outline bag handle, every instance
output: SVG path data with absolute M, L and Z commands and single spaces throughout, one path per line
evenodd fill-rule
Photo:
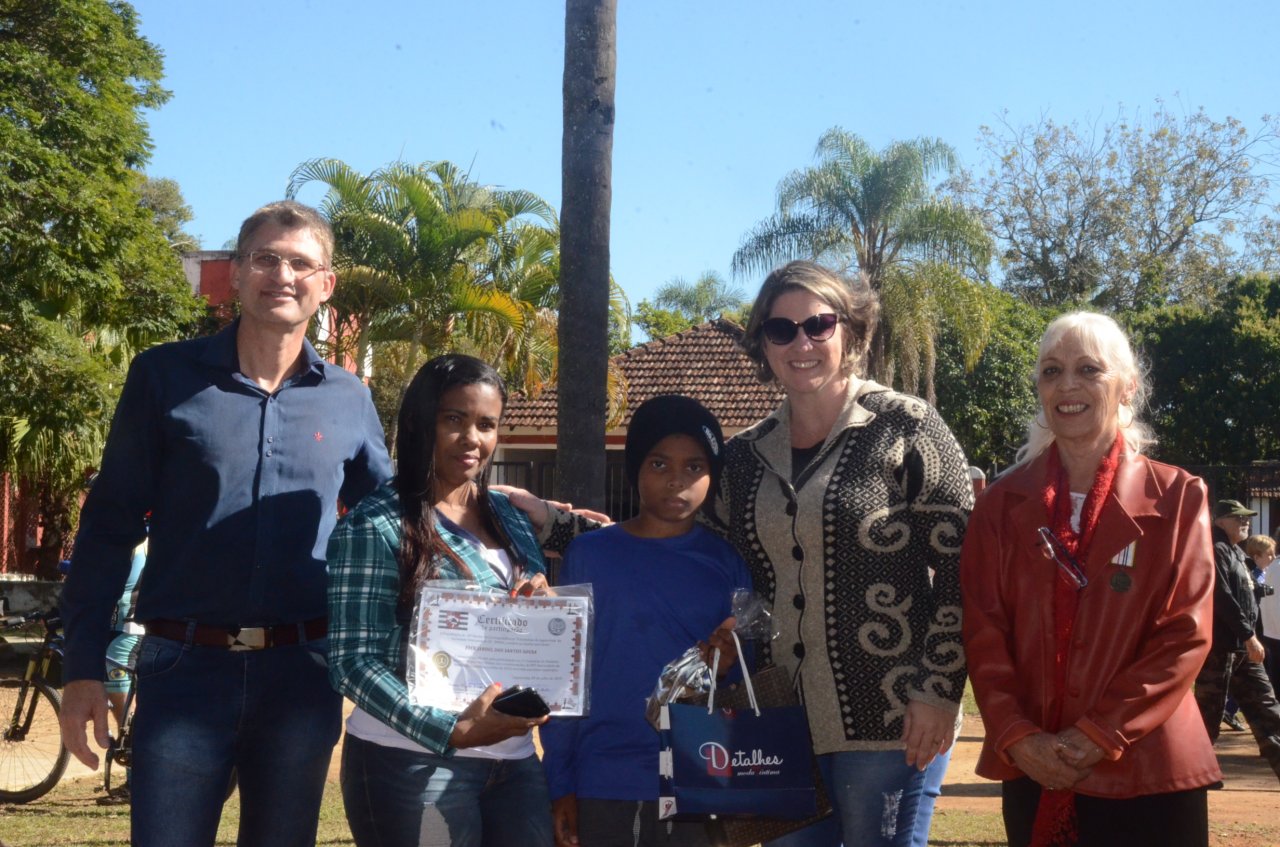
M 737 650 L 750 705 L 757 717 L 761 714 L 756 698 L 749 673 L 745 663 L 742 659 L 743 653 L 742 647 L 736 631 L 730 631 Z M 711 685 L 708 700 L 708 715 L 712 714 L 714 710 L 714 701 L 716 689 L 721 652 L 718 647 L 714 652 L 713 659 Z

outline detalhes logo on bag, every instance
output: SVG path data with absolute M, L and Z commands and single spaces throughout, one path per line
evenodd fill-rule
M 709 776 L 725 777 L 732 776 L 732 771 L 730 765 L 730 757 L 726 748 L 716 742 L 706 742 L 699 749 L 699 754 L 707 763 L 707 772 Z
M 759 748 L 748 751 L 735 751 L 731 754 L 724 746 L 716 742 L 705 742 L 699 749 L 699 755 L 707 764 L 707 775 L 718 777 L 731 777 L 735 775 L 778 775 L 783 761 L 782 756 L 768 756 Z

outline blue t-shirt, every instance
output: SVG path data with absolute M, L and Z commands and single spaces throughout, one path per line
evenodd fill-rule
M 572 793 L 583 799 L 650 800 L 657 799 L 659 736 L 644 717 L 645 704 L 663 667 L 710 634 L 730 613 L 733 590 L 752 587 L 745 562 L 729 544 L 699 525 L 680 537 L 661 539 L 639 538 L 617 525 L 579 536 L 567 549 L 559 583 L 592 585 L 596 611 L 592 652 L 590 717 L 553 719 L 541 729 L 545 768 L 552 799 Z

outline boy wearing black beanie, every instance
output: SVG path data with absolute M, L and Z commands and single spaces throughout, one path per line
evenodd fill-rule
M 639 492 L 639 514 L 628 521 L 577 537 L 566 552 L 560 582 L 568 584 L 592 583 L 596 610 L 591 683 L 591 714 L 588 718 L 554 720 L 540 729 L 557 840 L 567 844 L 575 834 L 582 847 L 625 843 L 654 847 L 703 847 L 708 844 L 702 823 L 658 821 L 657 804 L 659 738 L 644 718 L 644 703 L 663 667 L 702 639 L 726 643 L 734 589 L 752 587 L 745 563 L 728 543 L 695 522 L 698 511 L 714 493 L 723 465 L 723 435 L 717 419 L 695 399 L 666 394 L 647 401 L 633 413 L 624 450 L 628 476 Z

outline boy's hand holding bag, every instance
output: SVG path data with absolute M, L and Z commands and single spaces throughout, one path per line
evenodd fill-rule
M 788 819 L 812 818 L 817 812 L 812 747 L 803 706 L 760 707 L 746 666 L 742 668 L 750 709 L 717 708 L 715 704 L 715 667 L 711 674 L 711 686 L 707 706 L 667 702 L 660 707 L 659 730 L 661 735 L 659 817 L 663 819 L 678 815 L 759 816 Z M 736 631 L 733 636 L 740 655 L 742 651 Z

